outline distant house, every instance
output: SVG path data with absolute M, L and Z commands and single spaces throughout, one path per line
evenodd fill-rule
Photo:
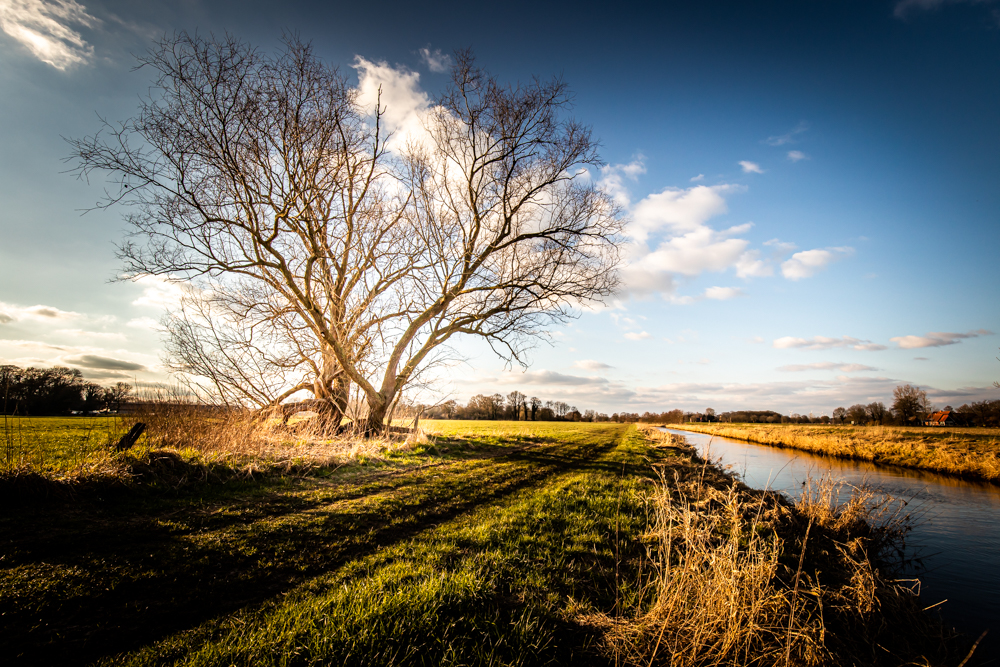
M 954 417 L 953 411 L 949 410 L 933 412 L 924 422 L 924 426 L 953 426 L 957 423 Z

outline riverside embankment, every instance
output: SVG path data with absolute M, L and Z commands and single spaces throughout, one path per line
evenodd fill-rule
M 997 429 L 977 428 L 925 428 L 915 427 L 766 424 L 690 423 L 675 426 L 679 429 L 777 447 L 788 447 L 817 454 L 925 470 L 1000 483 L 1000 433 Z
M 944 619 L 971 636 L 978 637 L 983 630 L 991 629 L 990 636 L 1000 631 L 1000 579 L 996 575 L 1000 562 L 1000 485 L 924 471 L 814 454 L 809 452 L 750 443 L 723 437 L 670 428 L 663 430 L 681 435 L 705 457 L 721 461 L 753 488 L 768 488 L 783 492 L 795 499 L 800 495 L 805 481 L 827 475 L 852 485 L 871 484 L 907 502 L 906 509 L 916 520 L 908 541 L 908 556 L 913 559 L 907 574 L 921 580 L 921 596 L 927 607 L 939 603 Z M 1000 650 L 996 637 L 988 636 L 976 655 L 985 656 Z

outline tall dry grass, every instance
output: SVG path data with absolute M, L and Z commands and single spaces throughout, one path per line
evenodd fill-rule
M 633 612 L 612 621 L 606 639 L 619 664 L 674 667 L 875 664 L 940 664 L 957 651 L 955 637 L 945 634 L 937 621 L 922 613 L 911 585 L 894 579 L 892 565 L 898 564 L 908 524 L 900 503 L 871 489 L 857 489 L 844 501 L 844 489 L 827 479 L 811 483 L 796 507 L 774 494 L 753 492 L 738 483 L 727 483 L 706 462 L 682 475 L 673 467 L 673 478 L 662 473 L 650 499 L 649 578 Z
M 939 432 L 929 430 L 880 426 L 844 427 L 792 425 L 724 424 L 684 424 L 672 426 L 686 430 L 778 447 L 788 447 L 820 454 L 974 477 L 1000 483 L 1000 434 L 979 429 L 965 433 L 953 431 Z
M 129 414 L 123 424 L 127 428 L 138 421 L 146 424 L 146 433 L 139 442 L 149 450 L 176 452 L 210 462 L 221 463 L 244 470 L 247 474 L 277 470 L 287 471 L 340 465 L 353 461 L 376 458 L 423 442 L 420 433 L 389 432 L 378 436 L 361 436 L 350 429 L 334 434 L 310 412 L 293 417 L 286 425 L 278 418 L 263 417 L 259 412 L 237 408 L 222 408 L 169 400 L 145 402 L 145 409 Z

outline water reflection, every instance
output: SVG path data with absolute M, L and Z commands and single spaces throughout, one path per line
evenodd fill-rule
M 970 635 L 976 636 L 989 627 L 992 635 L 1000 634 L 1000 487 L 991 484 L 965 481 L 954 477 L 908 469 L 820 456 L 795 450 L 777 448 L 673 429 L 660 429 L 684 436 L 702 455 L 721 462 L 751 487 L 775 489 L 797 498 L 807 477 L 817 478 L 827 474 L 853 485 L 867 482 L 893 495 L 910 501 L 908 508 L 919 519 L 908 541 L 911 554 L 920 557 L 914 575 L 922 580 L 922 598 L 928 606 L 947 599 L 941 608 L 946 620 Z M 985 657 L 988 651 L 1000 651 L 1000 637 L 991 637 L 977 652 L 977 657 Z

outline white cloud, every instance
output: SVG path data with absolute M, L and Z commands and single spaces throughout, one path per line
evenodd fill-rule
M 441 49 L 436 49 L 432 51 L 428 48 L 421 48 L 419 51 L 421 59 L 428 67 L 431 72 L 437 73 L 441 73 L 449 70 L 452 64 L 452 58 L 447 54 L 442 53 Z
M 73 0 L 3 0 L 0 4 L 0 29 L 19 42 L 40 60 L 60 70 L 65 70 L 72 66 L 87 63 L 93 56 L 94 50 L 72 26 L 95 27 L 100 24 L 99 20 L 87 13 L 86 8 Z
M 686 189 L 674 188 L 667 188 L 660 192 L 647 196 L 633 208 L 633 223 L 629 226 L 628 233 L 638 241 L 643 242 L 654 232 L 666 230 L 675 233 L 682 233 L 701 229 L 709 219 L 728 212 L 725 195 L 747 191 L 744 186 L 723 184 L 715 186 L 698 185 Z
M 772 276 L 773 274 L 773 267 L 768 263 L 760 259 L 760 253 L 756 250 L 748 250 L 741 255 L 735 263 L 736 275 L 741 278 Z
M 574 362 L 572 366 L 580 369 L 593 371 L 611 369 L 613 366 L 594 360 L 579 360 Z
M 785 134 L 768 137 L 764 142 L 765 143 L 772 146 L 779 146 L 796 142 L 796 137 L 809 129 L 809 123 L 802 121 L 794 128 Z
M 146 275 L 138 278 L 133 282 L 143 286 L 143 294 L 131 303 L 133 305 L 160 308 L 175 308 L 179 305 L 187 290 L 191 288 L 189 284 L 159 276 Z
M 749 161 L 740 161 L 738 164 L 740 165 L 744 173 L 752 173 L 763 174 L 764 170 L 756 163 Z
M 993 332 L 983 329 L 978 330 L 965 333 L 931 332 L 924 336 L 920 336 L 910 335 L 890 338 L 890 341 L 894 342 L 902 349 L 914 349 L 932 347 L 939 347 L 957 344 L 964 339 L 973 338 L 986 335 L 991 335 Z
M 42 305 L 37 305 L 26 307 L 0 302 L 0 325 L 25 320 L 50 323 L 54 321 L 82 319 L 82 314 L 70 311 L 64 311 L 54 307 Z
M 808 159 L 807 155 L 801 151 L 796 150 L 792 150 L 787 153 L 787 158 L 793 162 L 797 162 L 804 159 Z
M 548 370 L 539 370 L 521 373 L 511 372 L 505 373 L 497 380 L 503 384 L 554 385 L 568 385 L 572 386 L 602 384 L 609 383 L 605 378 L 576 376 L 564 374 Z
M 747 295 L 742 289 L 731 287 L 722 287 L 714 286 L 706 289 L 703 295 L 705 299 L 718 300 L 726 300 Z
M 734 265 L 744 254 L 750 242 L 744 239 L 728 238 L 734 233 L 738 233 L 740 229 L 717 231 L 707 226 L 675 237 L 661 243 L 656 249 L 633 261 L 623 272 L 627 279 L 638 272 L 656 274 L 679 274 L 689 276 L 696 276 L 707 271 L 722 271 Z
M 777 349 L 787 349 L 796 348 L 814 350 L 829 349 L 847 347 L 858 350 L 867 351 L 885 350 L 885 346 L 873 343 L 868 340 L 863 340 L 847 336 L 836 338 L 817 336 L 807 339 L 787 336 L 773 340 L 773 347 Z
M 624 333 L 624 337 L 629 340 L 636 341 L 649 339 L 653 337 L 652 335 L 645 331 L 639 333 L 633 332 Z
M 107 340 L 123 341 L 128 340 L 126 336 L 119 332 L 101 332 L 89 331 L 78 329 L 60 329 L 53 332 L 61 337 L 69 337 L 76 338 L 83 337 Z
M 698 174 L 697 176 L 690 178 L 690 182 L 698 182 L 703 181 L 705 177 L 704 174 Z
M 134 318 L 128 321 L 125 326 L 138 329 L 158 329 L 160 325 L 157 321 L 152 318 L 143 316 L 144 317 Z
M 834 370 L 842 372 L 850 372 L 877 371 L 877 368 L 865 365 L 852 363 L 817 362 L 819 363 L 792 365 L 788 365 L 780 367 L 776 370 L 784 372 L 798 372 L 814 370 Z
M 601 169 L 601 178 L 598 185 L 622 205 L 626 207 L 630 205 L 630 195 L 625 183 L 626 179 L 633 181 L 646 172 L 642 156 L 638 156 L 635 160 L 627 164 L 604 165 Z
M 395 68 L 384 62 L 373 63 L 360 56 L 356 56 L 353 66 L 358 72 L 359 80 L 358 90 L 359 96 L 358 102 L 361 107 L 373 111 L 377 103 L 384 107 L 384 114 L 382 118 L 386 131 L 391 132 L 390 147 L 394 150 L 400 150 L 410 142 L 422 142 L 426 134 L 422 117 L 431 109 L 431 99 L 419 86 L 420 74 L 401 68 Z
M 792 257 L 781 264 L 782 275 L 789 280 L 797 280 L 810 277 L 823 269 L 830 263 L 852 253 L 854 248 L 846 247 L 839 247 L 835 248 L 807 250 L 795 253 Z

